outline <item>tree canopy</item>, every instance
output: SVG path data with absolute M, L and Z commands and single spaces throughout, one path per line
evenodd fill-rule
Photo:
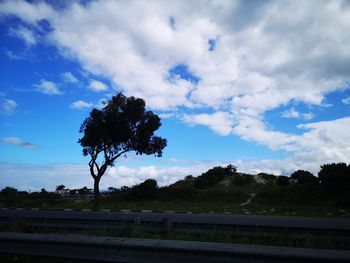
M 324 189 L 329 192 L 335 194 L 340 194 L 349 193 L 350 183 L 350 166 L 345 163 L 333 163 L 329 164 L 326 164 L 322 165 L 320 170 L 318 174 L 318 176 Z
M 298 184 L 315 183 L 315 184 L 319 182 L 319 179 L 311 173 L 309 171 L 301 170 L 297 170 L 291 174 L 291 178 L 297 181 Z
M 160 119 L 154 112 L 145 109 L 145 100 L 138 98 L 124 96 L 121 92 L 110 99 L 103 109 L 93 109 L 81 126 L 80 131 L 84 135 L 78 141 L 83 148 L 83 156 L 90 155 L 91 159 L 89 163 L 90 171 L 91 175 L 94 179 L 94 188 L 95 196 L 99 196 L 99 182 L 102 176 L 106 171 L 107 167 L 115 164 L 116 159 L 128 152 L 133 151 L 140 155 L 144 154 L 158 157 L 162 157 L 162 152 L 167 143 L 166 139 L 154 135 L 154 132 L 161 126 Z M 102 155 L 102 161 L 98 162 L 98 157 Z

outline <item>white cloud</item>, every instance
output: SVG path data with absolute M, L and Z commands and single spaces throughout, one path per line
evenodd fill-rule
M 350 105 L 350 95 L 349 97 L 342 99 L 342 103 L 346 105 Z
M 0 169 L 1 173 L 0 188 L 1 189 L 7 186 L 11 186 L 23 190 L 38 191 L 42 188 L 53 191 L 57 185 L 63 184 L 70 189 L 79 188 L 86 186 L 93 189 L 93 180 L 89 172 L 88 164 L 59 164 L 39 165 L 16 163 L 0 162 Z M 103 190 L 111 186 L 113 187 L 132 186 L 151 178 L 156 179 L 160 186 L 168 185 L 182 179 L 186 176 L 190 174 L 197 176 L 216 165 L 227 165 L 220 162 L 207 162 L 201 162 L 189 163 L 188 166 L 172 166 L 167 168 L 163 168 L 155 166 L 143 166 L 132 168 L 122 165 L 118 165 L 107 170 L 100 182 L 100 189 Z
M 291 110 L 285 111 L 282 113 L 282 117 L 287 118 L 298 118 L 300 117 L 300 113 L 293 108 L 289 109 Z
M 78 109 L 89 108 L 93 106 L 93 105 L 94 104 L 90 103 L 80 100 L 73 102 L 70 106 L 71 109 Z
M 17 104 L 14 100 L 2 98 L 0 98 L 0 113 L 3 115 L 9 116 L 13 114 L 17 106 Z
M 34 85 L 37 87 L 37 91 L 44 94 L 51 95 L 59 95 L 63 94 L 63 93 L 58 87 L 56 83 L 43 79 L 41 79 L 39 84 Z
M 29 23 L 35 23 L 43 19 L 51 18 L 56 15 L 53 9 L 48 5 L 42 2 L 38 2 L 34 5 L 28 2 L 19 0 L 13 0 L 9 1 L 3 1 L 0 6 L 0 15 L 16 15 L 25 21 Z
M 183 121 L 191 125 L 203 125 L 207 126 L 211 129 L 218 134 L 223 136 L 231 134 L 233 121 L 232 117 L 229 113 L 225 112 L 215 112 L 217 113 L 209 114 L 184 115 L 183 118 L 182 116 Z
M 32 144 L 33 143 L 26 142 L 20 139 L 21 138 L 13 137 L 6 137 L 4 138 L 0 138 L 0 141 L 4 143 L 11 144 L 26 148 L 32 148 L 30 149 L 36 148 L 36 145 Z
M 301 113 L 296 110 L 294 109 L 296 108 L 292 108 L 289 110 L 285 110 L 287 111 L 282 112 L 281 116 L 285 118 L 291 118 L 298 119 L 302 117 L 302 118 L 306 120 L 310 120 L 314 118 L 314 114 L 310 112 L 308 113 Z
M 310 113 L 305 113 L 303 114 L 303 118 L 306 120 L 310 120 L 314 118 L 315 116 L 313 113 L 309 112 Z
M 26 27 L 21 26 L 17 28 L 11 28 L 10 30 L 10 34 L 23 40 L 29 46 L 35 45 L 37 43 L 37 39 L 34 33 Z
M 94 81 L 91 81 L 88 88 L 93 91 L 95 92 L 99 92 L 106 91 L 108 89 L 107 85 L 106 85 L 102 82 L 96 80 L 92 80 Z
M 304 138 L 312 134 L 322 143 L 325 137 L 317 137 L 316 126 L 302 136 L 271 129 L 264 117 L 267 112 L 294 101 L 322 106 L 325 94 L 344 88 L 349 76 L 350 51 L 347 44 L 350 40 L 350 9 L 344 1 L 297 1 L 293 2 L 273 1 L 248 3 L 244 1 L 151 1 L 119 1 L 108 0 L 91 2 L 86 5 L 75 3 L 63 10 L 55 11 L 45 2 L 6 1 L 0 4 L 0 13 L 17 15 L 23 20 L 37 27 L 40 19 L 48 19 L 52 28 L 46 38 L 61 51 L 64 56 L 79 61 L 84 70 L 110 80 L 113 85 L 123 90 L 126 94 L 144 98 L 151 109 L 161 109 L 175 112 L 181 107 L 185 108 L 185 115 L 176 115 L 189 124 L 205 125 L 221 135 L 234 134 L 244 139 L 257 142 L 276 150 L 287 150 L 297 157 Z M 169 69 L 183 63 L 200 80 L 197 84 L 178 77 L 169 81 Z M 322 148 L 323 143 L 318 146 L 319 153 L 314 155 L 313 161 L 332 156 L 330 149 Z M 285 112 L 285 116 L 303 118 L 308 121 L 313 117 L 313 113 L 302 113 L 295 111 Z M 349 144 L 336 144 L 339 152 L 347 151 Z M 209 51 L 209 39 L 216 39 L 215 50 Z M 334 120 L 329 126 L 348 124 L 339 120 Z M 302 148 L 307 151 L 315 149 L 304 142 Z M 215 112 L 211 114 L 197 113 L 209 109 Z M 104 90 L 104 86 L 91 88 L 98 91 Z M 339 129 L 347 131 L 347 126 Z M 168 24 L 171 16 L 173 23 Z
M 68 83 L 77 83 L 78 81 L 78 79 L 70 72 L 65 72 L 61 74 L 63 80 Z
M 74 164 L 60 164 L 40 165 L 17 163 L 0 162 L 1 177 L 0 184 L 1 189 L 7 186 L 11 186 L 21 190 L 32 191 L 40 191 L 41 187 L 51 191 L 55 190 L 56 186 L 62 184 L 71 189 L 85 187 L 93 188 L 93 183 L 92 179 L 89 175 L 88 165 Z

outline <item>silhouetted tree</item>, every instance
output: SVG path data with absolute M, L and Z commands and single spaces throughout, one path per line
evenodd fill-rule
M 228 166 L 224 168 L 225 170 L 226 176 L 232 176 L 236 174 L 237 172 L 237 167 L 231 164 L 228 165 Z
M 131 97 L 127 97 L 120 93 L 111 98 L 102 110 L 94 109 L 91 112 L 89 117 L 85 119 L 79 131 L 83 133 L 83 137 L 78 141 L 83 148 L 83 156 L 90 155 L 91 159 L 89 163 L 90 173 L 94 180 L 94 192 L 96 200 L 99 198 L 99 183 L 108 166 L 113 166 L 117 158 L 124 155 L 128 152 L 133 151 L 139 154 L 154 155 L 158 157 L 162 157 L 162 151 L 166 144 L 166 140 L 153 134 L 161 125 L 159 117 L 151 111 L 146 111 L 145 106 L 145 101 L 139 98 Z
M 56 186 L 56 191 L 57 191 L 65 189 L 65 187 L 62 183 L 61 185 Z
M 307 184 L 305 183 L 317 184 L 319 181 L 318 177 L 314 176 L 313 174 L 308 171 L 301 170 L 297 170 L 291 174 L 291 178 L 297 181 L 298 184 Z
M 130 192 L 129 197 L 132 200 L 147 200 L 154 199 L 156 196 L 158 187 L 157 182 L 155 179 L 147 179 L 142 183 L 133 187 Z
M 16 188 L 15 188 L 7 186 L 8 187 L 6 187 L 3 189 L 2 189 L 1 193 L 5 195 L 13 195 L 19 192 L 18 191 Z
M 341 194 L 348 193 L 350 186 L 350 166 L 345 163 L 332 163 L 330 164 L 326 164 L 322 165 L 320 170 L 318 174 L 322 187 L 327 191 L 334 194 Z
M 108 187 L 108 192 L 114 192 L 118 190 L 117 188 L 113 187 Z
M 85 186 L 77 190 L 80 196 L 81 195 L 85 195 L 89 194 L 91 189 L 89 189 Z
M 207 188 L 211 186 L 215 185 L 226 177 L 231 176 L 233 176 L 236 172 L 236 167 L 232 165 L 228 165 L 227 167 L 223 167 L 219 166 L 213 168 L 204 173 L 200 176 L 195 179 L 194 183 L 196 188 L 203 189 Z

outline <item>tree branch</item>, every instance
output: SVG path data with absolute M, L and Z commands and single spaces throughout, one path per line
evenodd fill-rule
M 131 148 L 127 148 L 127 149 L 119 153 L 110 160 L 111 164 L 112 163 L 119 157 L 123 154 L 131 150 L 129 149 Z

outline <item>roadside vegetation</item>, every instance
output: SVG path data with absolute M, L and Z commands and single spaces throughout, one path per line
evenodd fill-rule
M 171 185 L 159 188 L 155 179 L 149 179 L 140 184 L 130 187 L 125 186 L 118 189 L 111 187 L 101 194 L 100 209 L 117 209 L 167 211 L 188 211 L 198 213 L 218 213 L 265 214 L 306 216 L 334 216 L 339 217 L 350 216 L 350 195 L 348 191 L 350 187 L 350 165 L 343 163 L 322 164 L 319 174 L 315 176 L 307 171 L 300 170 L 296 171 L 289 176 L 281 176 L 263 173 L 255 175 L 241 173 L 237 172 L 236 167 L 232 165 L 225 167 L 215 167 L 197 177 L 190 175 Z M 93 194 L 92 190 L 85 187 L 78 189 L 66 189 L 64 185 L 58 185 L 55 192 L 49 192 L 43 189 L 39 192 L 30 193 L 10 187 L 6 187 L 0 191 L 0 207 L 6 207 L 41 208 L 46 209 L 59 209 L 70 208 L 75 209 L 94 208 Z

